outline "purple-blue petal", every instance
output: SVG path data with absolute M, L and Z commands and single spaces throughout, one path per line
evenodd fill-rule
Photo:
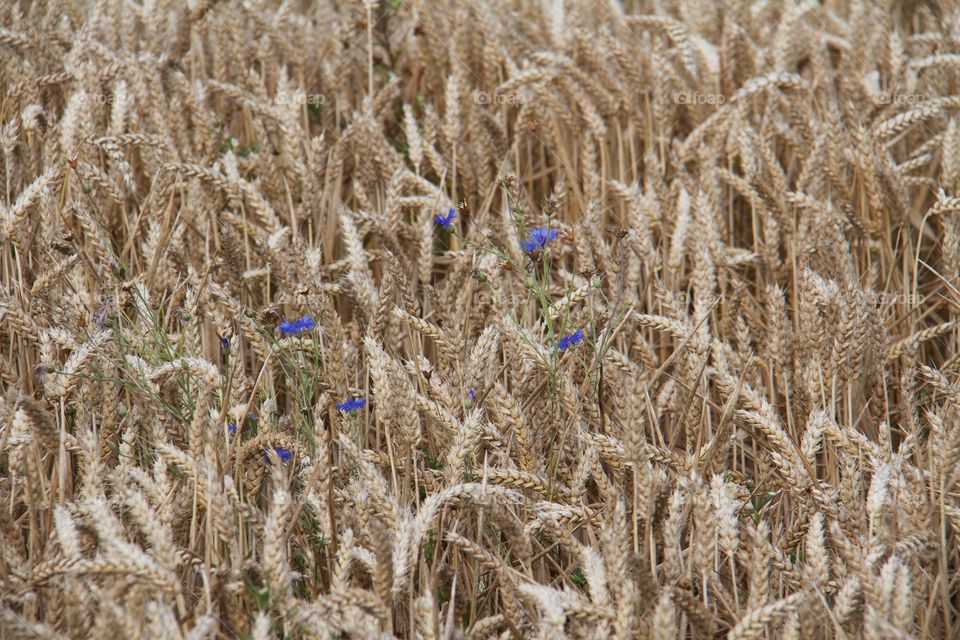
M 571 334 L 561 337 L 558 343 L 559 350 L 564 350 L 580 342 L 584 339 L 583 329 L 579 329 Z
M 278 324 L 278 329 L 285 335 L 297 334 L 313 328 L 316 324 L 314 319 L 309 315 L 305 315 L 300 318 L 295 320 L 284 320 Z
M 343 412 L 351 412 L 363 408 L 366 403 L 366 399 L 361 397 L 362 398 L 350 398 L 342 402 L 335 405 L 337 409 Z
M 281 461 L 285 461 L 289 460 L 292 456 L 292 451 L 282 448 L 278 447 L 273 450 L 277 455 Z M 270 458 L 268 450 L 265 450 L 263 455 L 264 455 L 265 460 L 269 461 Z
M 441 226 L 445 229 L 450 229 L 452 225 L 452 221 L 456 214 L 456 210 L 453 208 L 451 208 L 446 215 L 440 214 L 436 215 L 434 219 L 436 223 Z
M 544 246 L 549 241 L 557 238 L 557 229 L 544 227 L 534 228 L 528 235 L 528 238 L 521 243 L 521 245 L 525 252 L 529 253 Z

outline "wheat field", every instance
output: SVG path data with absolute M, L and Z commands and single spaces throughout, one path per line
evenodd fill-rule
M 960 8 L 950 0 L 718 0 L 192 0 L 0 1 L 0 385 L 0 638 L 409 638 L 422 640 L 472 638 L 954 638 L 960 635 Z

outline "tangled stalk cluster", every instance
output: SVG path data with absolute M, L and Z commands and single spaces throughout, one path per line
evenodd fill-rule
M 0 381 L 0 638 L 715 638 L 957 638 L 960 564 L 960 12 L 953 2 L 588 0 L 150 1 L 10 2 L 0 3 Z

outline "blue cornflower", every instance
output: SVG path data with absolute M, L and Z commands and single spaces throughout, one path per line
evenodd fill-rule
M 304 331 L 311 329 L 315 326 L 315 320 L 309 315 L 305 315 L 300 318 L 295 320 L 285 320 L 277 325 L 278 327 L 284 335 L 298 334 Z
M 353 412 L 364 407 L 366 403 L 366 398 L 350 398 L 342 402 L 335 405 L 337 409 L 343 412 Z
M 282 461 L 286 461 L 290 459 L 293 455 L 291 451 L 284 448 L 276 447 L 274 451 L 280 459 Z M 265 459 L 269 461 L 269 452 L 264 450 L 264 455 Z
M 228 431 L 234 435 L 237 431 L 237 425 L 232 423 L 227 425 Z
M 521 243 L 521 247 L 525 252 L 530 253 L 545 246 L 547 242 L 557 237 L 557 228 L 540 227 L 532 230 L 528 235 L 528 238 Z
M 582 329 L 579 329 L 575 332 L 561 338 L 558 345 L 560 350 L 564 350 L 580 342 L 584 339 L 584 335 Z
M 456 216 L 456 212 L 455 208 L 450 208 L 448 212 L 445 217 L 442 213 L 435 216 L 435 222 L 446 230 L 450 230 L 452 226 L 452 219 Z
M 468 397 L 472 400 L 475 399 L 475 393 L 474 389 L 470 389 L 468 393 Z
M 228 337 L 222 336 L 221 338 L 220 336 L 220 341 L 221 347 L 225 349 L 229 347 L 230 343 L 230 341 Z

